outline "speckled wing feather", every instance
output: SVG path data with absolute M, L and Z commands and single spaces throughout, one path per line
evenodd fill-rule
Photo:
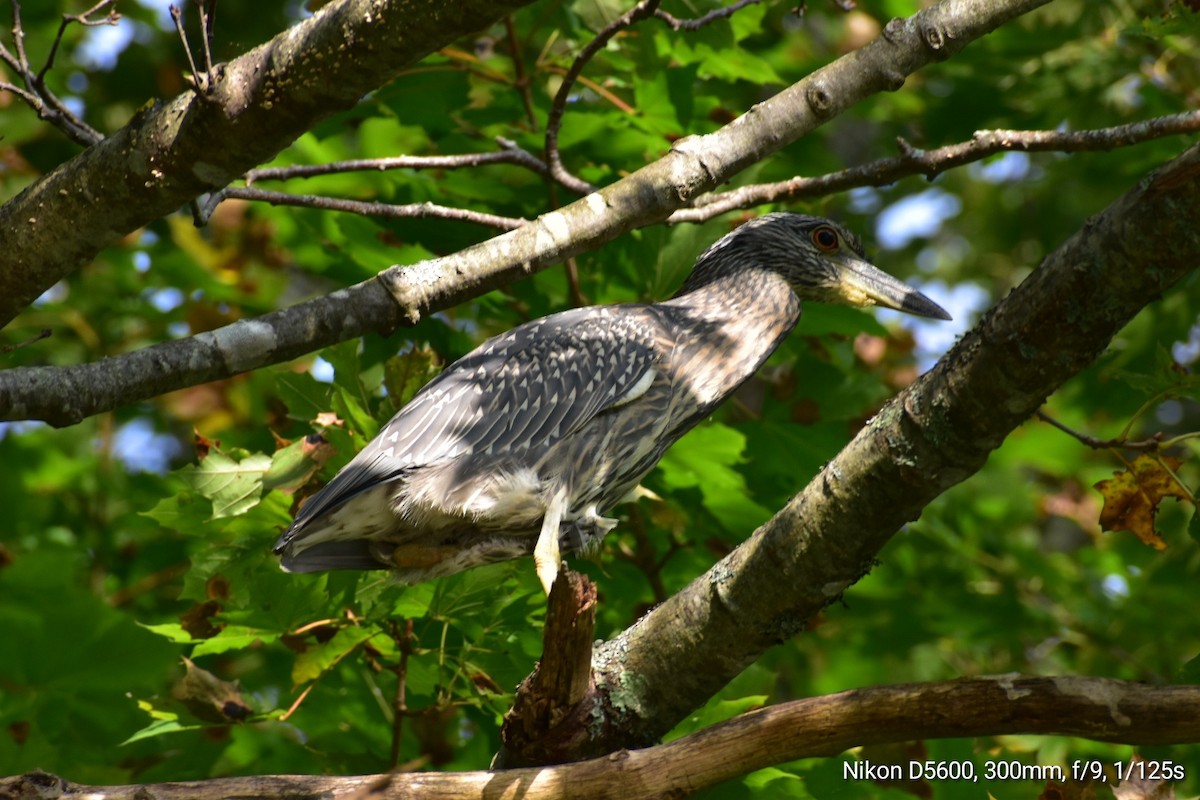
M 426 385 L 331 482 L 306 502 L 290 528 L 275 545 L 278 553 L 306 524 L 359 493 L 423 467 L 473 455 L 487 458 L 511 454 L 517 457 L 547 448 L 601 413 L 626 401 L 632 393 L 643 392 L 654 374 L 656 359 L 654 347 L 658 319 L 653 307 L 640 305 L 578 308 L 530 322 L 491 339 L 455 363 Z

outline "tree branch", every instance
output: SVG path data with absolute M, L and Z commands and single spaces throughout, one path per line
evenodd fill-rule
M 588 194 L 595 188 L 568 172 L 563 164 L 558 146 L 558 137 L 566 107 L 575 84 L 581 77 L 583 68 L 618 32 L 653 14 L 661 0 L 640 0 L 636 5 L 610 22 L 590 41 L 585 45 L 572 62 L 565 74 L 552 102 L 547 121 L 545 137 L 545 153 L 552 177 L 562 185 L 580 194 Z
M 219 190 L 239 175 L 268 160 L 321 119 L 355 105 L 366 94 L 439 47 L 491 23 L 532 0 L 334 0 L 311 17 L 217 70 L 210 92 L 201 97 L 190 91 L 166 103 L 147 104 L 125 127 L 56 169 L 0 208 L 0 231 L 4 232 L 5 259 L 0 264 L 0 327 L 7 324 L 41 293 L 122 236 L 185 205 L 199 195 Z M 355 42 L 352 58 L 346 55 L 346 42 Z
M 91 8 L 78 15 L 64 14 L 58 31 L 43 67 L 35 74 L 27 56 L 24 44 L 25 37 L 19 0 L 10 0 L 13 17 L 12 35 L 14 47 L 11 51 L 0 43 L 0 59 L 21 76 L 25 89 L 0 80 L 0 89 L 11 91 L 36 112 L 38 116 L 63 132 L 69 138 L 82 146 L 89 146 L 102 139 L 101 135 L 75 114 L 45 85 L 45 76 L 53 66 L 59 46 L 71 22 L 86 26 L 115 25 L 120 16 L 111 9 L 103 20 L 92 20 L 92 15 L 114 4 L 116 0 L 101 0 Z
M 671 224 L 704 222 L 728 212 L 766 204 L 821 197 L 859 187 L 890 185 L 906 177 L 921 174 L 930 180 L 948 170 L 979 161 L 999 152 L 1078 152 L 1108 150 L 1129 146 L 1164 137 L 1200 131 L 1200 112 L 1185 112 L 1112 127 L 1080 131 L 994 130 L 976 132 L 971 140 L 930 150 L 916 149 L 903 139 L 897 140 L 901 155 L 825 175 L 741 187 L 728 192 L 706 194 L 696 198 L 692 208 L 675 210 L 666 220 Z M 551 171 L 545 163 L 511 142 L 500 142 L 505 149 L 499 152 L 425 157 L 405 156 L 259 169 L 246 174 L 247 185 L 260 180 L 282 180 L 355 171 L 382 171 L 390 169 L 455 169 L 510 162 L 547 176 Z M 276 204 L 339 210 L 368 216 L 399 217 L 433 217 L 470 222 L 504 230 L 514 229 L 525 221 L 426 203 L 403 206 L 281 193 L 258 194 L 235 188 L 216 194 L 210 208 L 227 196 Z M 735 8 L 731 5 L 712 14 Z
M 822 68 L 713 133 L 678 140 L 666 156 L 623 179 L 528 224 L 453 255 L 389 269 L 376 278 L 316 300 L 185 339 L 160 344 L 104 361 L 68 367 L 23 367 L 0 372 L 0 420 L 42 419 L 58 426 L 72 424 L 88 416 L 177 389 L 285 361 L 322 347 L 375 331 L 389 332 L 404 322 L 449 307 L 601 245 L 637 227 L 654 223 L 874 93 L 899 87 L 907 75 L 933 61 L 949 57 L 975 39 L 1050 0 L 945 0 L 904 20 L 892 20 L 880 38 Z
M 401 156 L 373 159 L 359 159 L 326 163 L 263 168 L 249 171 L 244 178 L 247 185 L 266 180 L 287 180 L 359 171 L 385 171 L 395 169 L 462 169 L 502 163 L 516 164 L 542 175 L 548 174 L 548 168 L 545 163 L 510 140 L 499 139 L 501 150 L 496 152 L 435 156 Z
M 352 213 L 362 216 L 392 219 L 407 218 L 437 218 L 471 223 L 501 230 L 513 230 L 525 224 L 526 220 L 440 205 L 429 202 L 402 205 L 377 202 L 362 201 L 315 195 L 299 195 L 250 187 L 229 187 L 216 194 L 206 208 L 210 209 L 223 199 L 230 198 L 264 202 L 277 206 L 302 207 Z
M 560 763 L 568 759 L 574 747 L 572 740 L 560 741 L 554 734 L 562 726 L 578 737 L 580 726 L 567 720 L 569 716 L 585 706 L 583 702 L 591 690 L 591 663 L 598 589 L 584 576 L 571 570 L 561 570 L 551 589 L 544 628 L 542 657 L 531 675 L 524 680 L 518 694 L 519 701 L 506 713 L 501 732 L 504 748 L 493 761 L 493 768 Z
M 737 0 L 728 6 L 716 9 L 694 19 L 684 19 L 678 18 L 660 9 L 654 10 L 654 16 L 663 21 L 674 30 L 684 30 L 695 31 L 718 20 L 728 18 L 744 7 L 758 3 L 763 0 Z
M 1200 264 L 1200 228 L 1191 223 L 1200 213 L 1200 148 L 1198 144 L 1142 181 L 1073 236 L 994 309 L 930 371 L 889 403 L 788 505 L 713 568 L 596 651 L 593 663 L 597 691 L 582 716 L 605 721 L 587 728 L 593 740 L 575 754 L 578 759 L 653 742 L 774 645 L 800 632 L 808 621 L 867 572 L 888 540 L 938 495 L 977 472 L 993 449 L 1041 406 L 1045 398 L 1101 354 L 1113 336 L 1143 308 Z
M 1163 137 L 1200 131 L 1200 112 L 1193 111 L 1149 119 L 1124 125 L 1084 131 L 1028 131 L 996 130 L 976 132 L 971 140 L 927 151 L 914 148 L 902 139 L 897 140 L 902 155 L 817 177 L 808 178 L 798 176 L 785 181 L 741 187 L 732 191 L 705 195 L 697 198 L 693 208 L 677 210 L 668 219 L 669 223 L 702 222 L 730 211 L 771 203 L 826 196 L 833 193 L 866 186 L 885 186 L 914 175 L 923 175 L 930 180 L 947 170 L 978 161 L 1000 152 L 1075 152 L 1117 149 Z
M 1156 686 L 1096 678 L 1060 677 L 1025 677 L 1013 674 L 937 683 L 877 687 L 800 700 L 753 711 L 666 744 L 564 766 L 463 773 L 403 773 L 344 777 L 266 776 L 126 786 L 88 786 L 39 772 L 0 780 L 0 796 L 7 800 L 86 799 L 91 800 L 216 800 L 232 796 L 248 800 L 276 800 L 281 797 L 321 797 L 339 800 L 372 795 L 384 800 L 416 797 L 466 800 L 518 796 L 526 800 L 583 796 L 597 800 L 636 800 L 682 796 L 770 765 L 798 759 L 834 755 L 854 746 L 926 739 L 1025 733 L 1077 736 L 1108 742 L 1149 745 L 1193 742 L 1200 738 L 1200 686 Z

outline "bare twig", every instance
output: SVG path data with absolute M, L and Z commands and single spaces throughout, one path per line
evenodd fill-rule
M 270 203 L 272 205 L 301 207 L 348 212 L 366 216 L 374 216 L 392 219 L 411 218 L 435 218 L 467 222 L 501 230 L 512 230 L 525 224 L 526 220 L 489 214 L 428 203 L 399 205 L 351 200 L 310 195 L 296 195 L 247 187 L 229 187 L 214 195 L 205 208 L 210 211 L 222 199 L 233 198 Z
M 1119 438 L 1103 440 L 1075 431 L 1047 414 L 1039 408 L 1033 415 L 1065 433 L 1090 448 L 1107 450 L 1124 465 L 1125 469 L 1132 471 L 1136 469 L 1120 450 L 1130 450 L 1142 452 L 1157 462 L 1160 468 L 1168 474 L 1184 498 L 1194 505 L 1198 502 L 1196 496 L 1160 452 L 1186 439 L 1195 438 L 1200 434 L 1192 433 L 1184 434 L 1167 441 L 1161 431 L 1148 439 L 1140 441 L 1130 441 L 1125 438 L 1129 428 L 1128 425 Z
M 636 109 L 607 88 L 583 75 L 578 75 L 577 81 L 590 89 L 602 98 L 621 111 L 627 114 L 637 114 Z M 568 70 L 552 65 L 545 66 L 545 71 L 555 74 L 568 75 Z
M 545 163 L 511 140 L 496 136 L 496 142 L 502 149 L 498 152 L 437 156 L 400 156 L 384 158 L 347 160 L 325 164 L 273 167 L 251 170 L 245 176 L 247 187 L 243 189 L 232 187 L 210 196 L 194 216 L 199 227 L 205 224 L 215 208 L 222 200 L 231 197 L 269 202 L 273 204 L 338 210 L 370 216 L 401 217 L 435 217 L 475 223 L 503 230 L 519 227 L 524 221 L 425 203 L 401 206 L 305 195 L 296 195 L 249 188 L 258 181 L 297 179 L 359 171 L 384 171 L 396 169 L 457 169 L 499 164 L 515 164 L 549 178 L 549 168 Z
M 510 76 L 503 72 L 491 67 L 485 63 L 476 55 L 451 47 L 443 47 L 437 52 L 454 63 L 450 68 L 456 71 L 465 71 L 478 78 L 502 85 L 511 87 L 514 83 Z M 446 67 L 438 66 L 418 67 L 404 71 L 402 75 L 409 75 L 430 72 L 444 71 Z
M 942 172 L 1006 151 L 1061 151 L 1070 152 L 1115 149 L 1167 136 L 1200 131 L 1200 111 L 1191 111 L 1107 128 L 1071 132 L 1061 131 L 1023 131 L 997 130 L 977 132 L 971 140 L 927 151 L 914 148 L 903 140 L 897 140 L 901 155 L 818 177 L 797 177 L 781 182 L 748 186 L 722 193 L 714 193 L 698 198 L 694 208 L 677 210 L 669 219 L 670 223 L 701 222 L 727 212 L 768 203 L 823 196 L 864 186 L 884 186 L 913 175 L 921 174 L 931 179 Z
M 0 353 L 7 354 L 23 347 L 29 346 L 37 342 L 52 336 L 52 329 L 46 328 L 41 330 L 38 334 L 24 341 L 14 344 L 0 346 Z
M 74 22 L 87 27 L 95 27 L 103 25 L 116 25 L 121 16 L 114 9 L 110 9 L 104 19 L 94 21 L 90 16 L 108 7 L 115 5 L 117 0 L 101 0 L 96 5 L 80 14 L 76 15 L 64 14 L 58 31 L 44 66 L 37 75 L 37 84 L 44 85 L 45 76 L 53 66 L 59 46 L 70 23 Z
M 192 566 L 190 561 L 184 561 L 159 570 L 144 577 L 122 588 L 106 598 L 106 602 L 113 607 L 120 607 L 132 601 L 142 595 L 156 590 L 175 581 L 188 573 Z
M 579 53 L 567 71 L 552 103 L 547 122 L 545 143 L 546 157 L 552 176 L 566 187 L 581 194 L 587 194 L 595 190 L 592 185 L 574 176 L 565 169 L 558 146 L 558 136 L 566 106 L 574 86 L 581 74 L 584 67 L 607 43 L 619 31 L 654 14 L 662 0 L 642 0 L 638 4 L 605 26 Z
M 182 19 L 182 13 L 181 8 L 173 4 L 168 6 L 169 12 L 183 47 L 191 72 L 191 78 L 190 82 L 200 97 L 207 97 L 212 90 L 214 81 L 212 69 L 211 56 L 208 40 L 210 33 L 203 0 L 198 5 L 202 31 L 202 37 L 204 45 L 203 52 L 205 59 L 205 70 L 199 69 L 193 55 Z
M 279 717 L 279 721 L 285 721 L 297 711 L 300 706 L 312 690 L 318 684 L 314 681 L 305 688 L 284 714 Z
M 711 11 L 698 18 L 692 19 L 680 19 L 660 9 L 656 9 L 654 13 L 655 17 L 664 21 L 674 30 L 683 30 L 694 31 L 720 19 L 728 18 L 738 11 L 747 6 L 759 3 L 762 0 L 739 0 L 728 6 Z
M 36 112 L 38 116 L 60 130 L 73 141 L 87 147 L 105 138 L 75 114 L 45 85 L 44 76 L 52 66 L 63 36 L 70 22 L 76 22 L 86 25 L 115 24 L 117 15 L 112 11 L 105 20 L 92 20 L 88 17 L 116 0 L 101 2 L 81 15 L 65 15 L 44 68 L 35 74 L 30 64 L 25 47 L 25 35 L 22 24 L 20 4 L 18 0 L 12 0 L 13 20 L 12 32 L 13 40 L 13 51 L 0 44 L 0 59 L 22 78 L 24 88 L 0 80 L 0 89 L 11 91 Z
M 400 632 L 399 627 L 394 621 L 392 625 L 392 637 L 397 643 L 400 654 L 400 660 L 394 671 L 397 677 L 397 682 L 393 702 L 392 737 L 390 756 L 390 769 L 395 770 L 399 764 L 404 719 L 408 713 L 406 694 L 407 670 L 409 657 L 412 652 L 414 623 L 412 619 L 405 619 L 403 633 Z
M 585 306 L 590 304 L 589 300 L 582 290 L 579 278 L 578 264 L 575 257 L 571 256 L 564 260 L 564 268 L 568 284 L 569 294 L 572 303 L 577 306 Z
M 282 167 L 271 167 L 252 170 L 246 173 L 245 180 L 247 185 L 266 180 L 285 180 L 359 171 L 384 171 L 396 169 L 461 169 L 503 163 L 519 165 L 543 175 L 548 175 L 549 169 L 545 163 L 512 141 L 504 139 L 498 141 L 503 149 L 497 152 L 436 156 L 401 156 L 373 159 L 358 159 L 311 165 L 297 165 Z
M 632 564 L 644 574 L 650 586 L 656 604 L 664 601 L 668 595 L 663 582 L 661 572 L 670 556 L 679 549 L 678 543 L 673 541 L 666 555 L 660 558 L 650 540 L 640 509 L 637 504 L 631 504 L 628 515 L 629 529 L 634 537 L 635 547 L 631 547 L 621 542 L 617 553 Z
M 531 130 L 537 130 L 538 124 L 531 88 L 531 82 L 525 68 L 520 42 L 517 36 L 512 15 L 508 15 L 504 19 L 511 60 L 514 66 L 516 77 L 516 87 L 521 97 Z
M 200 21 L 203 36 L 202 40 L 206 74 L 212 77 L 214 65 L 211 52 L 215 26 L 215 15 L 217 0 L 197 0 L 198 14 Z
M 1086 446 L 1095 449 L 1105 449 L 1112 450 L 1123 449 L 1150 452 L 1155 452 L 1163 446 L 1164 435 L 1160 432 L 1146 440 L 1136 441 L 1130 441 L 1120 438 L 1103 440 L 1074 430 L 1039 409 L 1034 413 L 1036 417 L 1065 433 Z

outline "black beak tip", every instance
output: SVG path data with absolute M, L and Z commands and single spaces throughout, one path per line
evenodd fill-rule
M 947 311 L 924 295 L 915 291 L 906 295 L 901 304 L 904 311 L 918 316 L 946 321 L 952 320 L 952 316 Z

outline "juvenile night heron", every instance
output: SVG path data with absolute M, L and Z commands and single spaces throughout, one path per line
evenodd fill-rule
M 703 252 L 678 294 L 660 303 L 583 307 L 534 320 L 489 340 L 445 370 L 414 396 L 358 455 L 304 505 L 274 548 L 287 572 L 343 569 L 391 569 L 404 582 L 418 582 L 533 553 L 539 578 L 548 594 L 563 553 L 593 550 L 617 521 L 604 515 L 634 489 L 675 441 L 712 411 L 754 373 L 799 322 L 801 298 L 860 306 L 878 305 L 926 317 L 949 320 L 949 315 L 929 298 L 869 264 L 856 237 L 830 220 L 790 213 L 772 213 L 746 223 Z

